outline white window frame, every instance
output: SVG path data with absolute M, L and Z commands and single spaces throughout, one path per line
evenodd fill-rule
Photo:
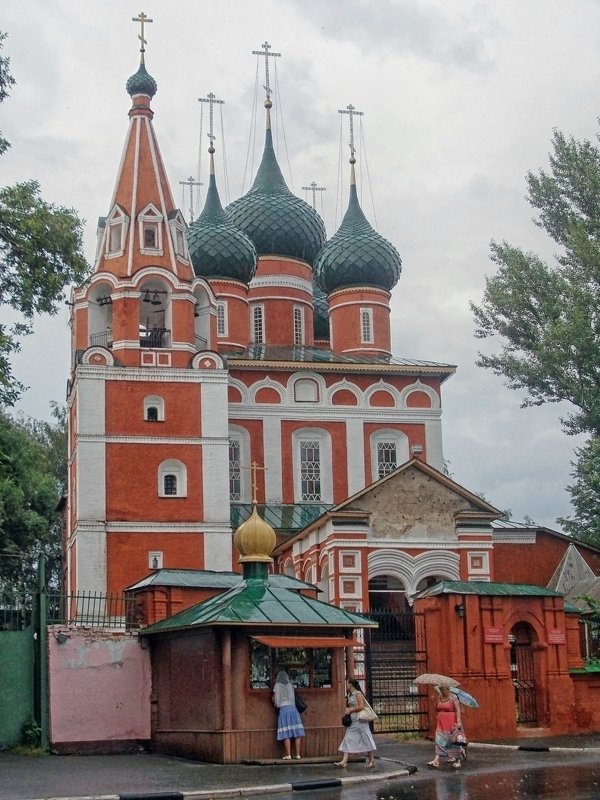
M 253 305 L 251 312 L 251 341 L 256 344 L 265 344 L 265 322 L 264 305 L 260 305 Z M 259 332 L 259 337 L 257 337 L 257 329 Z
M 153 204 L 149 204 L 139 213 L 138 218 L 140 252 L 145 255 L 163 255 L 163 243 L 162 239 L 163 233 L 163 216 Z M 150 247 L 145 245 L 145 229 L 150 226 L 155 227 L 156 231 L 156 247 Z
M 181 214 L 178 210 L 173 219 L 169 219 L 168 223 L 174 250 L 176 257 L 184 261 L 189 261 L 189 253 L 187 247 L 186 224 Z
M 252 500 L 251 477 L 251 473 L 250 469 L 244 469 L 244 466 L 249 466 L 251 462 L 250 457 L 251 448 L 250 441 L 250 436 L 247 430 L 243 427 L 231 425 L 228 432 L 229 441 L 235 440 L 239 443 L 240 451 L 240 499 L 230 500 L 234 503 L 248 503 Z M 228 459 L 228 477 L 229 475 L 229 457 Z
M 228 335 L 228 307 L 226 301 L 219 301 L 216 303 L 217 321 L 217 337 L 224 337 Z
M 154 395 L 144 397 L 143 403 L 144 415 L 144 420 L 148 421 L 148 412 L 149 408 L 153 407 L 157 409 L 157 421 L 162 422 L 165 420 L 165 414 L 164 401 L 162 397 Z
M 157 473 L 158 481 L 158 496 L 162 498 L 166 498 L 187 497 L 187 470 L 184 463 L 176 459 L 169 459 L 164 461 L 159 465 Z M 177 482 L 177 489 L 176 494 L 166 494 L 164 490 L 165 477 L 168 475 L 175 475 Z
M 361 342 L 363 344 L 371 344 L 374 342 L 373 321 L 373 312 L 372 308 L 366 307 L 360 307 L 360 320 Z
M 371 478 L 372 482 L 379 480 L 378 443 L 393 443 L 396 447 L 396 468 L 410 460 L 409 440 L 407 434 L 397 429 L 385 429 L 380 429 L 372 433 L 370 439 L 371 467 Z
M 318 403 L 320 399 L 320 390 L 319 383 L 313 378 L 299 378 L 294 383 L 294 402 L 305 403 Z M 301 394 L 309 394 L 302 391 L 304 389 L 308 389 L 310 385 L 314 386 L 315 392 L 315 397 L 310 397 L 306 396 L 302 398 Z
M 293 308 L 293 341 L 295 346 L 303 346 L 305 342 L 304 307 L 295 305 Z
M 294 474 L 294 494 L 296 503 L 333 503 L 332 458 L 332 451 L 331 436 L 327 430 L 320 428 L 302 428 L 292 433 L 292 443 Z M 320 500 L 302 500 L 301 450 L 302 442 L 315 441 L 319 443 L 320 483 Z
M 148 551 L 148 569 L 163 569 L 163 551 Z
M 106 236 L 105 241 L 105 256 L 108 258 L 115 258 L 123 255 L 124 251 L 129 222 L 129 218 L 122 210 L 119 206 L 115 206 L 105 221 Z M 113 250 L 113 234 L 118 228 L 119 244 L 117 248 Z

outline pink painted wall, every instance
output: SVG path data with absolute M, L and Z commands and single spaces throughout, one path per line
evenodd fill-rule
M 136 634 L 60 626 L 51 626 L 48 630 L 48 650 L 50 737 L 52 745 L 60 749 L 61 744 L 110 742 L 116 745 L 150 738 L 150 707 L 151 675 L 149 650 L 143 649 Z M 69 637 L 61 643 L 57 640 L 59 634 Z

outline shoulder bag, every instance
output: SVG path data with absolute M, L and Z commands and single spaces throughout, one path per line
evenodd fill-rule
M 374 721 L 378 719 L 378 715 L 376 714 L 364 695 L 363 694 L 364 708 L 358 712 L 358 720 L 361 722 L 369 722 Z
M 295 704 L 296 708 L 300 714 L 304 713 L 307 709 L 307 704 L 303 698 L 295 691 Z

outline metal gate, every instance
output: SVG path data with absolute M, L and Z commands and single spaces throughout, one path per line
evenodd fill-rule
M 2 699 L 2 714 L 0 714 L 0 747 L 8 747 L 18 744 L 21 740 L 22 729 L 25 723 L 34 717 L 35 710 L 34 657 L 34 644 L 33 627 L 31 621 L 31 599 L 13 596 L 8 597 L 0 592 L 0 683 Z
M 536 692 L 533 653 L 530 641 L 513 641 L 511 645 L 511 670 L 515 695 L 515 703 L 517 724 L 525 724 L 534 725 L 538 723 L 537 715 Z
M 428 699 L 413 682 L 426 658 L 424 614 L 400 613 L 393 610 L 380 609 L 367 614 L 370 618 L 379 623 L 379 629 L 366 632 L 366 662 L 368 683 L 367 688 L 371 703 L 379 718 L 374 724 L 374 731 L 380 733 L 391 732 L 420 733 L 428 730 Z

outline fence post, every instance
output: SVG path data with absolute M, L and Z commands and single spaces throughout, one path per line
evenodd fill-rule
M 47 603 L 46 580 L 46 559 L 45 555 L 40 555 L 38 565 L 38 598 L 37 607 L 38 617 L 36 626 L 37 630 L 37 639 L 39 674 L 39 723 L 41 731 L 41 748 L 47 748 L 49 744 L 48 717 L 48 677 L 47 638 Z

